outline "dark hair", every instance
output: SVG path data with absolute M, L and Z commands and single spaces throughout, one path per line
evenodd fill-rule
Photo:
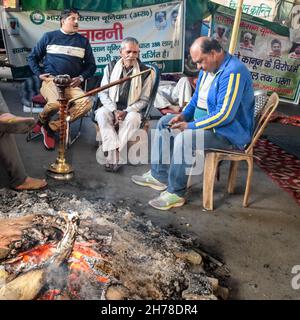
M 200 46 L 202 53 L 206 54 L 212 52 L 210 51 L 215 50 L 217 52 L 221 52 L 223 49 L 219 42 L 215 39 L 209 38 L 207 38 L 202 41 Z
M 65 19 L 71 15 L 72 14 L 78 14 L 80 17 L 79 11 L 75 8 L 68 8 L 70 9 L 65 9 L 61 12 L 60 16 L 60 20 Z
M 272 46 L 277 43 L 281 46 L 281 41 L 280 41 L 277 39 L 273 39 L 271 42 L 271 46 Z
M 297 47 L 300 46 L 300 43 L 298 43 L 294 42 L 289 52 L 290 53 L 294 52 Z

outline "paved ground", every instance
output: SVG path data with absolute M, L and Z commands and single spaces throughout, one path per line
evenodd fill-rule
M 118 174 L 107 173 L 96 161 L 95 132 L 92 122 L 86 117 L 81 138 L 68 150 L 68 158 L 75 170 L 75 178 L 69 182 L 60 182 L 48 179 L 50 189 L 56 189 L 91 199 L 104 199 L 122 205 L 128 205 L 136 212 L 145 216 L 161 226 L 172 227 L 184 233 L 192 234 L 197 237 L 202 249 L 225 263 L 229 269 L 231 276 L 228 281 L 228 285 L 231 289 L 231 299 L 300 299 L 300 290 L 294 290 L 291 285 L 292 275 L 291 270 L 294 265 L 300 265 L 300 242 L 299 238 L 300 222 L 299 207 L 291 197 L 279 187 L 255 165 L 249 208 L 242 208 L 243 189 L 245 184 L 245 167 L 241 168 L 238 179 L 236 194 L 228 196 L 225 191 L 227 172 L 227 165 L 221 168 L 221 179 L 215 186 L 215 210 L 211 212 L 202 211 L 202 197 L 201 192 L 202 176 L 194 177 L 192 188 L 187 205 L 180 209 L 163 212 L 150 208 L 146 202 L 158 194 L 154 190 L 137 186 L 130 182 L 130 175 L 145 172 L 149 166 L 127 166 Z M 26 167 L 30 175 L 42 177 L 48 165 L 56 160 L 57 153 L 44 150 L 41 139 L 27 143 L 24 136 L 18 136 L 17 141 Z M 20 84 L 1 82 L 0 88 L 12 111 L 18 114 L 22 114 L 22 107 L 20 103 Z M 271 124 L 267 132 L 272 135 L 272 130 L 278 134 L 282 130 L 286 132 L 290 129 L 286 126 Z M 5 185 L 6 181 L 5 177 L 1 171 L 1 186 Z M 298 112 L 297 108 L 290 106 L 283 106 L 289 109 Z M 298 134 L 294 127 L 291 134 Z

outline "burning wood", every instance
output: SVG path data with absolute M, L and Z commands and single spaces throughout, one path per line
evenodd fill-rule
M 189 247 L 192 243 L 191 239 L 181 239 L 155 226 L 149 221 L 144 221 L 127 208 L 121 208 L 103 201 L 92 202 L 49 191 L 45 193 L 16 193 L 6 190 L 0 197 L 0 215 L 8 217 L 0 222 L 10 227 L 0 229 L 0 239 L 2 239 L 2 265 L 0 257 L 0 299 L 83 299 L 216 299 L 216 295 L 224 298 L 228 296 L 228 289 L 219 286 L 218 279 L 208 278 L 205 273 L 205 264 L 200 255 Z M 73 214 L 63 219 L 59 211 L 78 212 L 78 216 Z
M 68 215 L 64 213 L 62 213 L 65 219 L 67 226 L 66 231 L 60 242 L 54 247 L 50 245 L 46 245 L 22 254 L 17 258 L 7 262 L 8 265 L 15 264 L 14 268 L 7 268 L 14 272 L 10 277 L 15 277 L 21 272 L 28 272 L 9 282 L 0 289 L 0 300 L 5 300 L 9 299 L 18 300 L 34 299 L 40 291 L 44 284 L 46 275 L 52 269 L 58 268 L 69 256 L 72 250 L 75 239 L 76 231 L 77 229 L 78 215 L 73 213 Z

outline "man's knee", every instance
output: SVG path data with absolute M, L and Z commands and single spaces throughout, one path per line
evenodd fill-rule
M 125 119 L 126 123 L 135 127 L 139 127 L 139 126 L 141 122 L 141 117 L 140 113 L 136 112 L 130 112 L 126 115 Z
M 59 110 L 60 104 L 60 103 L 56 101 L 52 102 L 50 102 L 48 101 L 46 105 L 44 107 L 43 111 L 47 113 L 57 112 Z
M 171 114 L 167 115 L 166 115 L 160 118 L 159 122 L 158 120 L 157 128 L 160 129 L 165 128 L 166 126 L 173 117 L 175 117 L 175 115 Z
M 106 121 L 112 118 L 112 112 L 106 108 L 104 107 L 100 107 L 102 108 L 97 109 L 95 113 L 95 119 L 98 123 L 99 124 L 101 122 Z

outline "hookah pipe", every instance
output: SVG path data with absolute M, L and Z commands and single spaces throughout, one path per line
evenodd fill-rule
M 146 69 L 146 70 L 130 76 L 121 78 L 121 79 L 115 81 L 107 84 L 101 87 L 96 88 L 89 91 L 82 95 L 72 99 L 71 98 L 67 104 L 67 109 L 76 101 L 82 98 L 93 95 L 97 93 L 105 90 L 116 85 L 122 84 L 122 83 L 130 80 L 147 72 L 149 72 L 152 70 L 150 69 Z

